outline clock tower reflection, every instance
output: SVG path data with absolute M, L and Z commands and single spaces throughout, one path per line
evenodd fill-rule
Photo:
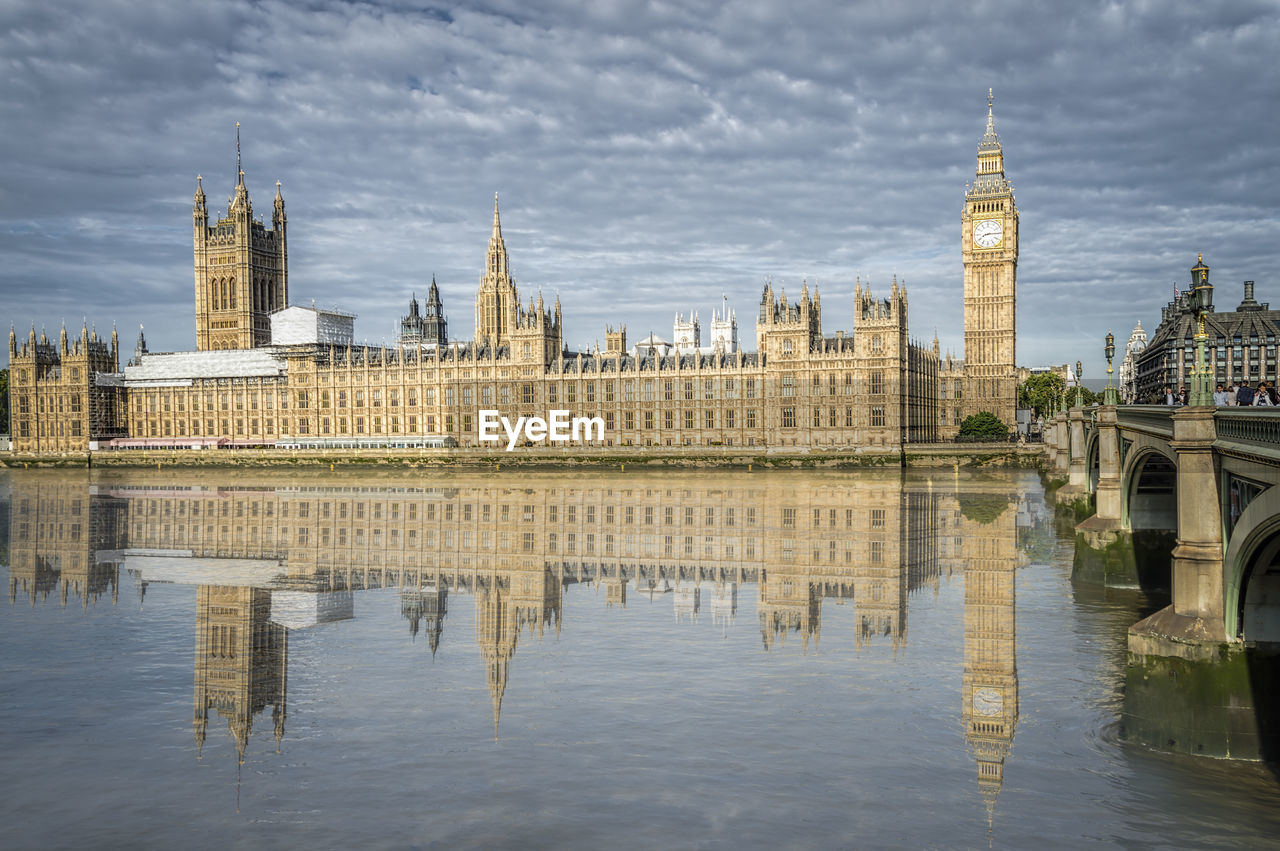
M 962 715 L 967 743 L 977 763 L 977 783 L 986 805 L 989 831 L 993 828 L 996 799 L 1002 787 L 1004 764 L 1012 742 L 1018 716 L 1018 681 L 1016 658 L 1015 571 L 1018 563 L 1017 538 L 1017 503 L 1002 493 L 961 493 L 957 495 L 967 563 L 964 572 L 965 594 L 964 619 L 964 663 L 962 683 Z

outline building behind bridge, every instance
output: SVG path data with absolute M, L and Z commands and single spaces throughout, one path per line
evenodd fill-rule
M 1145 347 L 1136 352 L 1132 386 L 1134 402 L 1163 402 L 1165 385 L 1176 389 L 1189 383 L 1195 362 L 1198 316 L 1192 289 L 1197 286 L 1208 289 L 1210 311 L 1205 315 L 1206 349 L 1216 382 L 1227 386 L 1233 381 L 1254 386 L 1260 381 L 1277 382 L 1276 343 L 1280 328 L 1280 310 L 1271 310 L 1269 303 L 1256 301 L 1254 281 L 1244 281 L 1242 301 L 1231 311 L 1215 311 L 1213 305 L 1213 290 L 1207 266 L 1200 255 L 1191 271 L 1192 285 L 1183 289 L 1161 310 L 1161 320 Z

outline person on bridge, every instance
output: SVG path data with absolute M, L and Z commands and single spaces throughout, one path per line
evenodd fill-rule
M 1240 406 L 1251 406 L 1254 402 L 1254 391 L 1247 384 L 1242 383 L 1239 388 L 1237 396 L 1237 404 Z
M 1165 385 L 1164 392 L 1164 404 L 1168 406 L 1173 406 L 1178 404 L 1177 397 L 1174 393 L 1171 385 Z
M 1217 383 L 1215 391 L 1213 395 L 1214 399 L 1214 404 L 1219 407 L 1228 405 L 1228 395 L 1222 383 Z
M 1260 382 L 1254 396 L 1254 406 L 1273 406 L 1273 401 L 1266 382 Z
M 1226 392 L 1226 406 L 1236 406 L 1239 387 L 1237 381 L 1233 378 Z

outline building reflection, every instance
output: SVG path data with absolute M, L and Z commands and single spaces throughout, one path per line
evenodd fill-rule
M 989 830 L 993 827 L 996 801 L 1003 783 L 1005 761 L 1012 743 L 1018 717 L 1018 679 L 1016 661 L 1016 590 L 1018 502 L 1001 493 L 970 493 L 957 496 L 965 532 L 964 663 L 962 682 L 962 715 L 967 743 L 977 763 L 977 783 L 986 806 Z
M 194 585 L 197 592 L 193 726 L 198 754 L 203 748 L 211 715 L 223 719 L 240 761 L 269 707 L 277 750 L 286 730 L 289 632 L 354 617 L 353 594 L 365 589 L 394 588 L 412 641 L 420 636 L 434 658 L 458 595 L 473 597 L 477 646 L 484 665 L 495 734 L 518 645 L 562 627 L 563 598 L 570 585 L 604 586 L 603 607 L 619 610 L 638 600 L 671 607 L 675 630 L 704 620 L 727 635 L 737 620 L 740 589 L 755 586 L 755 623 L 765 652 L 811 652 L 822 638 L 824 604 L 851 608 L 834 640 L 861 650 L 880 646 L 895 654 L 908 644 L 908 600 L 914 593 L 936 593 L 943 579 L 963 573 L 965 590 L 962 720 L 989 815 L 993 814 L 1018 713 L 1014 602 L 1019 526 L 1030 522 L 1026 505 L 995 486 L 958 478 L 952 488 L 902 474 L 693 475 L 665 473 L 590 478 L 566 474 L 523 475 L 516 479 L 480 474 L 450 475 L 445 486 L 425 488 L 418 479 L 299 478 L 286 485 L 255 484 L 248 473 L 205 484 L 156 472 L 89 481 L 82 475 L 26 475 L 13 479 L 9 601 L 76 600 L 87 609 L 109 592 L 115 603 L 124 570 L 140 590 L 159 582 Z

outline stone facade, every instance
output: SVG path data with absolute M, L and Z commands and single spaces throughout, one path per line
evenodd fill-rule
M 399 342 L 402 347 L 444 346 L 448 343 L 447 323 L 437 285 L 433 275 L 424 311 L 420 312 L 416 295 L 411 297 L 408 314 L 402 318 Z
M 211 224 L 202 181 L 198 175 L 193 210 L 196 331 L 197 350 L 242 349 L 268 345 L 271 341 L 270 314 L 288 305 L 286 218 L 280 185 L 277 181 L 271 229 L 254 219 L 252 205 L 242 170 L 225 215 Z
M 1147 333 L 1139 321 L 1131 334 L 1125 349 L 1125 354 L 1119 370 L 1119 390 L 1122 401 L 1128 404 L 1134 403 L 1137 399 L 1136 368 L 1137 358 L 1146 347 L 1148 342 Z
M 53 452 L 82 451 L 88 448 L 90 437 L 110 437 L 124 435 L 124 391 L 118 372 L 118 334 L 113 330 L 109 344 L 84 325 L 78 338 L 70 339 L 64 325 L 58 343 L 52 343 L 42 331 L 38 340 L 34 327 L 21 347 L 12 328 L 9 341 L 11 424 L 14 448 L 21 451 Z
M 821 297 L 805 285 L 795 300 L 765 284 L 756 318 L 757 352 L 746 353 L 736 346 L 736 318 L 725 303 L 713 322 L 713 346 L 701 349 L 694 316 L 685 348 L 649 341 L 627 350 L 625 328 L 607 329 L 605 351 L 573 352 L 564 346 L 561 304 L 545 304 L 541 294 L 521 306 L 495 199 L 491 237 L 475 301 L 476 335 L 474 341 L 446 343 L 443 307 L 433 280 L 427 317 L 406 316 L 398 346 L 371 347 L 329 342 L 271 346 L 271 313 L 283 310 L 288 296 L 284 206 L 278 184 L 271 230 L 255 221 L 242 172 L 226 216 L 210 227 L 204 192 L 197 188 L 194 205 L 197 352 L 151 353 L 141 350 L 119 379 L 116 359 L 88 362 L 78 380 L 88 386 L 113 385 L 116 408 L 99 423 L 41 425 L 15 418 L 14 449 L 85 449 L 91 436 L 229 440 L 242 445 L 306 440 L 444 438 L 479 446 L 478 411 L 495 410 L 512 421 L 561 409 L 606 423 L 602 446 L 740 446 L 844 449 L 899 446 L 953 438 L 964 416 L 990 409 L 1009 425 L 1015 421 L 1017 209 L 1007 180 L 989 101 L 987 129 L 978 149 L 977 177 L 967 191 L 963 222 L 965 360 L 955 359 L 909 338 L 907 287 L 894 278 L 886 298 L 858 279 L 849 331 L 824 332 Z M 41 359 L 46 377 L 63 374 L 52 367 L 62 355 L 49 345 L 39 348 L 32 337 L 23 357 Z M 24 398 L 26 384 L 15 380 L 15 410 L 36 411 L 41 401 Z M 63 435 L 55 442 L 37 440 L 41 427 Z
M 1017 391 L 1016 364 L 1016 273 L 1019 241 L 1018 226 L 1019 216 L 1010 182 L 1005 178 L 1002 148 L 994 127 L 991 96 L 986 131 L 978 147 L 977 173 L 974 182 L 968 187 L 962 222 L 962 250 L 964 265 L 965 417 L 987 409 L 1010 426 L 1016 421 Z
M 1277 336 L 1280 332 L 1280 310 L 1271 310 L 1269 303 L 1255 301 L 1253 281 L 1244 281 L 1242 302 L 1232 311 L 1215 311 L 1213 305 L 1213 286 L 1210 281 L 1210 269 L 1200 256 L 1191 271 L 1193 284 L 1207 290 L 1209 311 L 1205 317 L 1206 353 L 1217 383 L 1243 382 L 1255 387 L 1261 380 L 1274 384 L 1280 379 L 1277 361 Z M 1160 323 L 1152 333 L 1149 343 L 1136 355 L 1133 384 L 1134 401 L 1163 403 L 1163 387 L 1168 385 L 1176 389 L 1189 383 L 1194 366 L 1197 311 L 1191 286 L 1162 308 Z

